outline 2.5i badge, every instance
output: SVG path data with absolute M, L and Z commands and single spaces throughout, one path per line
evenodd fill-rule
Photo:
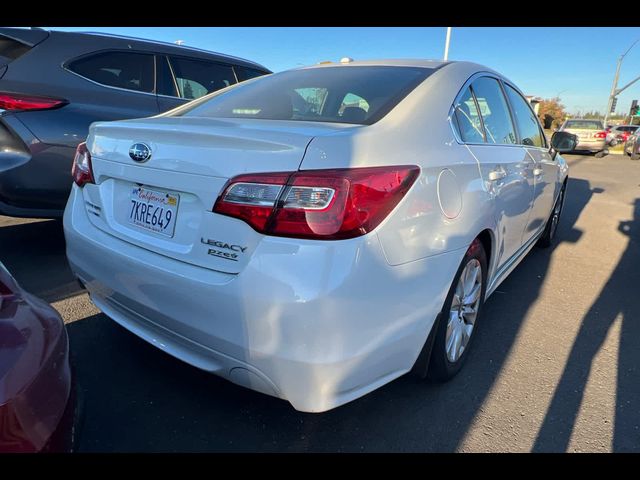
M 201 243 L 217 248 L 209 248 L 207 254 L 232 261 L 238 261 L 238 256 L 246 251 L 247 247 L 239 245 L 232 244 L 212 239 L 201 238 Z

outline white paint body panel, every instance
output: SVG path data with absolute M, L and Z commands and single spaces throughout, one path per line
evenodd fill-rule
M 468 63 L 452 63 L 436 71 L 379 121 L 369 126 L 326 124 L 289 121 L 213 120 L 165 116 L 140 120 L 93 124 L 88 141 L 97 185 L 74 186 L 63 217 L 68 257 L 73 271 L 83 280 L 95 304 L 114 320 L 161 349 L 193 365 L 253 389 L 288 400 L 298 410 L 318 413 L 351 401 L 411 370 L 439 313 L 464 253 L 478 233 L 487 230 L 492 238 L 489 294 L 528 251 L 524 232 L 540 218 L 547 218 L 568 169 L 559 155 L 554 163 L 541 152 L 528 153 L 523 146 L 466 146 L 457 140 L 449 120 L 451 105 L 468 78 L 486 68 Z M 349 240 L 329 241 L 290 239 L 262 235 L 240 220 L 211 213 L 211 208 L 228 178 L 242 173 L 305 170 L 388 165 L 419 165 L 420 177 L 395 209 L 372 233 Z M 169 238 L 128 226 L 121 212 L 123 193 L 135 183 L 181 195 L 175 237 Z M 201 237 L 247 246 L 246 252 L 235 263 L 208 256 Z M 148 142 L 154 154 L 147 164 L 136 165 L 126 154 L 134 142 Z M 488 170 L 498 161 L 510 172 L 498 186 L 487 181 Z M 532 175 L 536 162 L 544 164 L 538 185 Z M 533 240 L 540 230 L 527 234 Z

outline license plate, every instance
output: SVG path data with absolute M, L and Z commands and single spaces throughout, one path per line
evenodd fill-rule
M 131 192 L 130 196 L 129 213 L 128 219 L 130 223 L 142 228 L 171 237 L 174 235 L 175 226 L 179 201 L 179 195 L 149 189 L 141 187 L 134 187 Z

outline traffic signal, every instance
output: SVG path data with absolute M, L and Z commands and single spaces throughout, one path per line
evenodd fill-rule
M 638 104 L 638 100 L 633 100 L 631 105 L 630 114 L 632 116 L 638 115 L 640 108 Z
M 612 101 L 610 112 L 610 113 L 614 113 L 617 103 L 617 97 L 614 97 Z

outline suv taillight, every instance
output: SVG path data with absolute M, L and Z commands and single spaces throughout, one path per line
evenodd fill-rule
M 28 95 L 6 92 L 0 92 L 0 110 L 19 111 L 42 110 L 47 110 L 61 107 L 69 103 L 68 101 L 63 99 L 40 96 Z
M 71 172 L 74 182 L 80 187 L 84 186 L 87 183 L 95 183 L 92 170 L 91 159 L 91 155 L 87 147 L 85 142 L 79 144 L 76 150 Z
M 396 206 L 412 186 L 421 171 L 418 166 L 394 166 L 390 167 L 372 167 L 242 175 L 232 178 L 227 184 L 213 207 L 214 212 L 243 220 L 260 233 L 277 236 L 333 240 L 351 238 L 366 234 L 376 228 Z

